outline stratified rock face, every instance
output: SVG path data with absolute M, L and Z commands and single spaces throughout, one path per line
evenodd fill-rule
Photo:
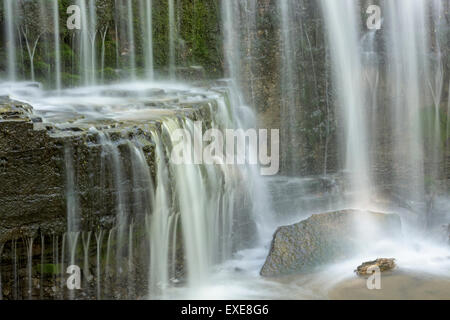
M 167 92 L 157 89 L 150 89 L 140 93 L 143 100 L 141 108 L 135 112 L 137 116 L 131 113 L 120 119 L 88 119 L 83 113 L 83 107 L 74 108 L 70 111 L 35 110 L 28 104 L 11 99 L 7 96 L 0 96 L 0 244 L 17 238 L 36 237 L 39 233 L 47 235 L 62 234 L 67 230 L 67 172 L 65 154 L 68 149 L 73 165 L 73 176 L 80 220 L 80 231 L 88 231 L 102 229 L 109 230 L 114 223 L 116 215 L 116 205 L 117 186 L 112 182 L 114 173 L 111 165 L 106 164 L 102 168 L 102 156 L 103 148 L 98 142 L 98 133 L 89 129 L 94 128 L 109 135 L 117 145 L 125 174 L 131 177 L 130 153 L 127 143 L 132 140 L 137 141 L 142 149 L 153 178 L 155 169 L 154 142 L 151 135 L 151 130 L 160 132 L 161 122 L 164 117 L 199 119 L 209 121 L 211 108 L 217 107 L 214 100 L 208 97 L 180 92 Z M 138 95 L 133 91 L 116 89 L 102 92 L 103 97 L 134 97 Z M 133 190 L 128 178 L 125 193 L 128 203 L 133 203 Z M 128 106 L 124 102 L 123 109 Z
M 358 234 L 358 228 L 355 227 L 359 221 L 366 218 L 372 223 L 376 223 L 380 232 L 376 235 L 381 237 L 398 235 L 401 230 L 400 218 L 394 214 L 368 213 L 355 210 L 341 211 L 314 215 L 303 221 L 293 225 L 281 227 L 275 233 L 269 255 L 261 271 L 261 276 L 275 276 L 310 271 L 316 267 L 350 257 L 357 248 L 364 244 Z
M 364 263 L 357 267 L 358 268 L 354 271 L 360 276 L 370 276 L 377 269 L 381 272 L 391 271 L 392 270 L 396 267 L 395 260 L 396 259 L 390 258 L 380 258 L 373 261 L 364 262 Z

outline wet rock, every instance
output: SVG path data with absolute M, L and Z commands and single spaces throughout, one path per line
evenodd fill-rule
M 382 272 L 390 271 L 396 268 L 395 258 L 378 258 L 377 260 L 365 262 L 356 268 L 355 272 L 360 276 L 370 276 L 377 267 L 381 273 Z
M 188 81 L 204 80 L 206 77 L 206 73 L 203 67 L 201 66 L 190 66 L 188 67 L 178 67 L 176 71 L 177 77 L 182 79 Z
M 347 210 L 329 213 L 317 214 L 305 220 L 293 225 L 280 227 L 275 234 L 268 257 L 261 271 L 261 276 L 273 276 L 311 271 L 320 266 L 350 258 L 355 252 L 369 243 L 383 237 L 394 237 L 400 234 L 401 230 L 400 218 L 394 214 L 387 214 L 364 212 L 356 210 Z M 364 234 L 356 226 L 367 220 L 375 228 L 374 238 L 364 238 Z

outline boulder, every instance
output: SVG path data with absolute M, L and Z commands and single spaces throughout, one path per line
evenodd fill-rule
M 274 236 L 269 254 L 261 271 L 261 276 L 276 276 L 311 271 L 317 267 L 349 258 L 370 241 L 385 237 L 393 237 L 399 235 L 401 231 L 401 224 L 399 216 L 395 214 L 386 214 L 360 211 L 356 210 L 346 210 L 342 211 L 312 215 L 310 218 L 295 224 L 278 228 Z M 359 226 L 364 222 L 370 223 L 372 232 L 370 236 L 376 239 L 369 238 Z
M 371 276 L 376 267 L 377 268 L 378 268 L 380 272 L 384 272 L 393 270 L 396 266 L 395 259 L 391 258 L 378 258 L 377 260 L 365 262 L 356 268 L 355 272 L 360 276 Z

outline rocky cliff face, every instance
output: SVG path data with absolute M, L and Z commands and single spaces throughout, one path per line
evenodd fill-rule
M 146 211 L 142 201 L 150 201 L 147 197 L 139 198 L 146 188 L 152 189 L 156 180 L 156 158 L 154 134 L 160 136 L 164 145 L 170 145 L 170 139 L 162 133 L 162 122 L 165 118 L 200 120 L 207 126 L 211 125 L 212 114 L 217 111 L 217 100 L 195 94 L 195 99 L 184 91 L 174 95 L 163 90 L 149 90 L 139 117 L 132 115 L 117 120 L 89 118 L 81 113 L 82 107 L 69 111 L 35 110 L 28 104 L 2 97 L 0 101 L 0 291 L 4 299 L 37 298 L 62 298 L 74 294 L 66 290 L 64 272 L 73 237 L 77 238 L 77 264 L 83 267 L 83 273 L 85 278 L 84 289 L 76 294 L 77 298 L 97 298 L 97 281 L 110 283 L 111 290 L 104 290 L 111 298 L 130 297 L 128 281 L 133 281 L 133 298 L 147 294 L 148 261 L 149 257 L 138 252 L 147 252 Z M 120 245 L 114 231 L 119 227 L 119 210 L 123 210 L 127 218 L 126 231 L 131 225 L 134 231 L 131 236 L 134 253 L 122 263 L 133 266 L 133 280 L 123 280 L 111 266 L 109 275 L 96 276 L 98 263 L 104 263 L 110 248 Z M 181 278 L 185 272 L 181 228 L 176 226 L 177 247 L 169 254 L 175 258 L 174 273 Z M 151 172 L 136 172 L 136 157 L 132 155 L 134 143 L 138 146 L 145 158 L 144 169 Z M 102 93 L 107 96 L 134 96 L 131 92 L 114 90 Z M 111 153 L 108 143 L 117 148 L 117 160 Z M 77 223 L 76 234 L 69 230 L 71 223 Z M 120 178 L 115 164 L 115 160 L 121 163 Z M 111 142 L 101 142 L 101 136 L 107 136 Z M 28 292 L 28 279 L 32 282 L 32 293 Z M 29 261 L 33 262 L 33 269 L 28 269 Z M 150 182 L 143 178 L 147 173 L 150 177 Z M 226 94 L 219 90 L 216 94 Z M 118 206 L 119 196 L 122 205 Z M 167 185 L 169 190 L 175 186 Z

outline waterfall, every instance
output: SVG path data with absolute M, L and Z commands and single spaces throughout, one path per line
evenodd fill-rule
M 15 27 L 16 29 L 14 18 L 16 17 L 15 8 L 15 0 L 4 0 L 4 7 L 6 26 L 5 31 L 6 29 L 7 54 L 8 66 L 7 64 L 8 76 L 8 80 L 15 81 L 17 77 L 16 72 L 17 74 L 16 67 L 16 50 Z
M 297 47 L 296 40 L 299 35 L 296 33 L 293 24 L 296 20 L 294 3 L 289 0 L 282 0 L 278 2 L 281 15 L 281 45 L 282 43 L 281 68 L 280 73 L 282 77 L 281 86 L 282 84 L 282 95 L 281 112 L 280 116 L 282 124 L 282 135 L 285 148 L 283 148 L 282 157 L 284 171 L 292 175 L 298 172 L 299 161 L 297 161 L 296 150 L 301 147 L 297 144 L 298 138 L 296 128 L 300 123 L 299 112 L 300 107 L 299 98 L 300 86 L 296 66 L 299 63 L 296 58 Z
M 111 278 L 111 266 L 112 240 L 115 229 L 111 229 L 109 232 L 107 242 L 107 246 L 105 264 L 105 291 L 113 289 L 112 288 L 112 284 L 110 280 Z
M 394 161 L 402 166 L 396 166 L 394 173 L 398 190 L 403 196 L 413 201 L 423 201 L 424 191 L 424 162 L 422 114 L 423 107 L 427 102 L 427 98 L 422 88 L 427 88 L 426 80 L 428 76 L 426 56 L 427 56 L 426 48 L 429 43 L 426 20 L 428 1 L 408 1 L 400 0 L 393 2 L 387 2 L 386 40 L 388 47 L 388 63 L 390 72 L 389 81 L 393 96 L 392 100 L 391 115 L 393 129 L 394 149 Z
M 175 0 L 169 0 L 168 3 L 168 12 L 169 34 L 169 76 L 171 80 L 175 79 L 176 56 L 176 47 L 175 49 L 177 39 L 176 38 L 175 12 L 174 1 Z
M 350 175 L 351 191 L 358 192 L 353 201 L 358 205 L 365 205 L 369 204 L 371 187 L 368 156 L 368 144 L 367 121 L 364 108 L 365 104 L 365 89 L 362 85 L 362 65 L 359 44 L 360 34 L 358 16 L 359 8 L 356 2 L 351 0 L 343 0 L 338 2 L 333 0 L 322 0 L 321 3 L 326 25 L 333 69 L 335 90 L 338 98 L 336 102 L 343 120 L 344 134 L 344 141 L 340 142 L 345 161 L 345 169 Z
M 88 232 L 83 232 L 81 236 L 82 240 L 83 250 L 83 271 L 85 283 L 86 287 L 88 283 L 91 280 L 92 276 L 90 273 L 89 266 L 89 253 L 91 238 L 92 232 L 90 231 Z
M 95 233 L 96 245 L 96 276 L 97 294 L 96 296 L 98 301 L 102 298 L 101 292 L 102 284 L 102 280 L 101 275 L 102 277 L 101 266 L 101 251 L 103 242 L 104 234 L 104 230 L 101 230 L 97 233 Z
M 61 72 L 61 60 L 60 39 L 59 16 L 58 0 L 52 0 L 53 22 L 53 26 L 55 53 L 55 85 L 57 90 L 60 91 L 62 87 Z
M 81 26 L 79 42 L 80 50 L 80 75 L 82 75 L 83 83 L 85 86 L 94 85 L 96 84 L 96 58 L 97 54 L 96 49 L 97 26 L 95 0 L 78 0 L 81 12 Z
M 176 241 L 172 242 L 172 248 L 169 248 L 170 244 L 171 232 L 170 224 L 173 223 L 173 216 L 177 213 L 171 213 L 169 194 L 170 190 L 170 185 L 169 174 L 162 145 L 158 133 L 152 132 L 152 137 L 155 142 L 155 161 L 157 165 L 156 181 L 157 182 L 153 204 L 152 215 L 148 219 L 146 223 L 149 237 L 150 255 L 149 280 L 149 295 L 152 296 L 156 290 L 160 290 L 162 295 L 164 295 L 164 289 L 169 285 L 169 251 L 176 252 Z M 175 260 L 172 259 L 172 263 L 175 268 Z
M 66 185 L 66 201 L 67 219 L 68 227 L 67 229 L 69 233 L 77 232 L 79 229 L 80 218 L 79 215 L 79 206 L 77 193 L 76 186 L 77 185 L 75 168 L 73 162 L 73 150 L 71 146 L 66 146 L 64 156 L 65 163 Z
M 44 278 L 44 264 L 45 260 L 44 256 L 45 250 L 45 235 L 43 234 L 41 234 L 41 251 L 40 264 L 41 262 L 40 271 L 40 297 L 41 301 L 43 298 L 43 294 Z
M 79 0 L 79 4 L 81 13 L 81 27 L 79 44 L 80 52 L 80 70 L 79 74 L 82 75 L 83 81 L 85 86 L 88 86 L 90 84 L 88 71 L 91 65 L 88 60 L 91 58 L 89 50 L 90 46 L 89 45 L 89 32 L 87 14 L 86 0 Z
M 154 80 L 154 66 L 153 43 L 153 29 L 152 6 L 152 0 L 140 0 L 140 10 L 141 14 L 140 16 L 141 22 L 141 26 L 143 38 L 144 50 L 146 77 L 149 80 Z
M 32 301 L 33 287 L 32 271 L 33 251 L 33 238 L 29 238 L 24 242 L 26 242 L 27 260 L 27 276 L 28 284 L 27 288 L 28 294 L 28 299 Z
M 127 198 L 128 187 L 128 183 L 124 175 L 123 165 L 120 152 L 118 146 L 111 139 L 107 133 L 99 131 L 98 134 L 98 141 L 102 148 L 102 156 L 105 160 L 110 162 L 112 166 L 112 171 L 114 183 L 116 203 L 116 225 L 117 229 L 116 250 L 117 248 L 116 257 L 116 270 L 118 274 L 122 274 L 121 261 L 125 253 L 123 251 L 124 245 L 126 240 L 127 226 L 129 214 Z
M 134 29 L 134 25 L 133 18 L 134 20 L 133 11 L 133 5 L 132 1 L 126 1 L 127 3 L 127 26 L 129 46 L 130 64 L 131 79 L 136 79 L 136 51 L 135 44 Z
M 225 65 L 226 75 L 234 81 L 233 85 L 237 87 L 240 83 L 240 77 L 239 73 L 240 67 L 240 41 L 239 34 L 237 30 L 238 24 L 236 20 L 239 16 L 237 9 L 238 2 L 234 0 L 230 0 L 228 1 L 222 1 L 222 16 L 224 27 L 223 29 Z
M 97 82 L 97 61 L 96 40 L 98 31 L 97 28 L 97 13 L 96 0 L 89 0 L 89 27 L 90 53 L 90 57 L 89 57 L 91 64 L 91 79 L 90 81 L 91 85 L 95 85 Z
M 225 71 L 226 76 L 230 78 L 231 82 L 228 89 L 228 96 L 230 100 L 232 112 L 234 116 L 232 120 L 223 114 L 219 117 L 229 126 L 233 126 L 239 128 L 257 128 L 257 123 L 254 112 L 247 106 L 250 101 L 245 101 L 243 94 L 241 90 L 242 82 L 241 74 L 243 65 L 242 56 L 243 51 L 245 55 L 252 54 L 252 43 L 250 31 L 256 32 L 256 11 L 257 2 L 253 0 L 237 1 L 238 0 L 221 1 L 221 9 L 223 28 Z M 247 183 L 246 188 L 251 191 L 250 197 L 252 204 L 252 218 L 256 222 L 258 230 L 257 235 L 258 240 L 263 242 L 270 238 L 272 230 L 274 224 L 271 205 L 268 200 L 268 191 L 266 182 L 260 177 L 256 167 L 252 166 L 248 166 L 242 170 L 246 172 Z M 246 49 L 241 46 L 241 37 L 247 38 Z M 226 110 L 225 101 L 218 101 L 222 105 L 221 110 Z M 241 18 L 241 10 L 245 10 L 244 14 L 244 18 Z

